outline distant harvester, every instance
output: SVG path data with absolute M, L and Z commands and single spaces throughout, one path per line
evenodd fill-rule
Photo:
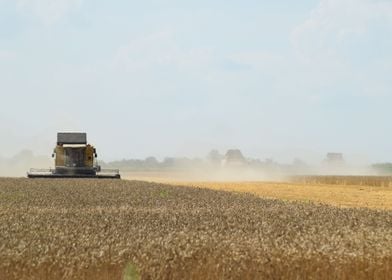
M 246 164 L 246 160 L 245 158 L 239 149 L 229 149 L 226 153 L 224 158 L 222 161 L 222 166 L 243 166 Z
M 343 153 L 328 153 L 326 157 L 325 163 L 326 162 L 330 164 L 337 164 L 344 163 Z

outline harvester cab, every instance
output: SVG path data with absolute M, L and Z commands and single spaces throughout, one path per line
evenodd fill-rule
M 57 134 L 57 143 L 52 155 L 55 159 L 55 169 L 32 169 L 26 174 L 30 178 L 105 178 L 120 179 L 119 169 L 101 169 L 97 162 L 97 153 L 95 148 L 91 145 L 87 143 L 87 137 L 86 133 L 72 132 L 61 132 Z

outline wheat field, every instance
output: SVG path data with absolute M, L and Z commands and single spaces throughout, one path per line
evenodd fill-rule
M 301 203 L 261 198 L 247 193 L 234 193 L 203 188 L 178 186 L 137 181 L 105 180 L 50 180 L 0 179 L 0 279 L 261 279 L 389 279 L 392 272 L 392 211 L 361 209 L 345 209 L 309 203 Z

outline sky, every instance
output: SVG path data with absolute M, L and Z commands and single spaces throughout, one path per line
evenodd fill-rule
M 90 142 L 96 146 L 101 159 L 143 158 L 151 155 L 160 158 L 171 156 L 203 157 L 212 149 L 225 150 L 231 148 L 240 148 L 246 157 L 271 158 L 283 162 L 291 162 L 295 157 L 308 161 L 321 161 L 327 152 L 341 152 L 350 158 L 370 162 L 392 161 L 392 133 L 390 121 L 392 116 L 392 0 L 314 0 L 294 1 L 234 0 L 194 1 L 166 0 L 125 1 L 59 0 L 0 0 L 0 157 L 10 157 L 22 150 L 29 149 L 36 154 L 50 156 L 56 140 L 56 131 L 86 131 Z

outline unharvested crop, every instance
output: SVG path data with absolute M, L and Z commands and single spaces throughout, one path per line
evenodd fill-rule
M 125 271 L 129 270 L 145 279 L 254 279 L 258 278 L 285 279 L 311 278 L 316 279 L 388 279 L 392 272 L 392 212 L 361 209 L 340 209 L 322 205 L 304 204 L 263 199 L 247 194 L 238 194 L 211 190 L 132 181 L 0 179 L 0 279 L 121 279 Z

